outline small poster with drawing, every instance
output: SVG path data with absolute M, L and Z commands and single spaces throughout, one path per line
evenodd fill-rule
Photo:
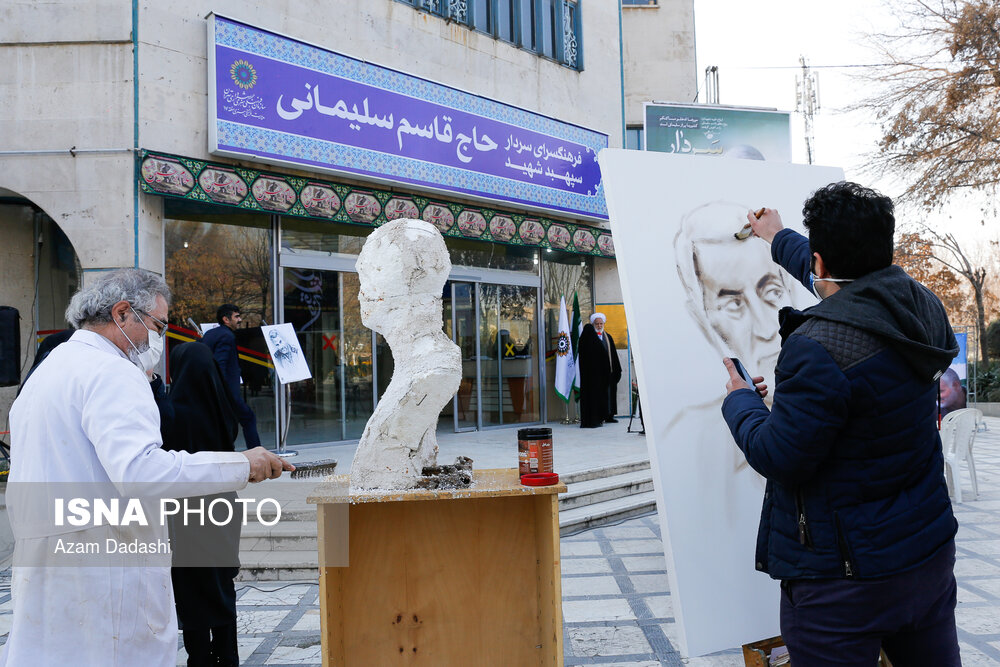
M 303 351 L 292 324 L 286 323 L 277 325 L 267 325 L 261 327 L 267 347 L 273 361 L 275 370 L 281 383 L 286 384 L 311 378 L 311 373 L 304 357 Z

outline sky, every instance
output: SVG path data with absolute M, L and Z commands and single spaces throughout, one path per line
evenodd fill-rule
M 801 76 L 800 55 L 818 73 L 820 109 L 814 120 L 814 164 L 844 167 L 847 178 L 876 188 L 893 197 L 899 185 L 879 180 L 863 170 L 867 153 L 876 150 L 880 132 L 871 117 L 861 112 L 848 112 L 844 109 L 861 99 L 866 89 L 859 67 L 847 67 L 881 62 L 877 53 L 868 46 L 868 34 L 893 31 L 897 21 L 888 8 L 877 0 L 841 0 L 837 3 L 796 0 L 768 0 L 752 3 L 733 0 L 694 0 L 699 88 L 704 88 L 704 69 L 710 65 L 719 66 L 720 104 L 769 107 L 795 111 L 796 75 Z M 933 227 L 955 232 L 963 243 L 983 243 L 996 237 L 997 224 L 982 226 L 976 207 L 954 204 L 928 221 Z M 793 162 L 807 163 L 802 114 L 792 113 Z M 919 213 L 901 209 L 901 218 L 914 218 Z

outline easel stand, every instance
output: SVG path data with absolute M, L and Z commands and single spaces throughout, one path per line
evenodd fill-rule
M 447 491 L 410 490 L 393 493 L 346 493 L 347 476 L 318 487 L 307 501 L 318 504 L 322 656 L 324 667 L 369 667 L 373 665 L 404 665 L 433 667 L 482 665 L 561 666 L 563 661 L 559 535 L 557 494 L 567 490 L 564 484 L 545 487 L 522 487 L 515 469 L 475 470 L 473 488 Z M 344 514 L 345 504 L 349 522 L 349 567 L 323 567 L 326 536 L 338 534 L 330 525 Z
M 632 433 L 632 423 L 637 411 L 638 413 L 642 430 L 638 431 L 639 434 L 645 434 L 644 423 L 639 395 L 636 393 L 627 429 L 627 433 Z
M 278 446 L 277 455 L 283 458 L 291 458 L 298 455 L 298 450 L 286 450 L 286 444 L 291 418 L 291 388 L 290 384 L 282 384 L 279 380 L 279 385 L 284 401 L 285 406 L 284 411 L 284 423 L 281 430 Z

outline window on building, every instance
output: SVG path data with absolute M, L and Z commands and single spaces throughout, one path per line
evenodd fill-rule
M 537 27 L 534 20 L 536 0 L 514 0 L 520 5 L 516 8 L 520 19 L 520 35 L 521 37 L 520 46 L 531 51 L 535 51 L 537 42 Z
M 492 0 L 474 0 L 467 4 L 472 4 L 472 26 L 477 30 L 484 32 L 492 32 L 494 22 L 492 15 Z
M 464 25 L 543 56 L 553 59 L 569 67 L 579 70 L 583 69 L 581 35 L 580 0 L 396 0 L 418 9 Z
M 555 8 L 556 0 L 540 0 L 540 9 L 538 18 L 540 22 L 541 44 L 540 52 L 544 55 L 550 57 L 555 57 L 556 33 L 555 35 L 556 23 Z
M 622 6 L 658 6 L 658 0 L 622 0 Z
M 517 7 L 521 0 L 497 0 L 496 28 L 495 33 L 497 38 L 508 42 L 516 44 Z
M 644 150 L 644 129 L 641 127 L 630 127 L 626 128 L 625 149 Z

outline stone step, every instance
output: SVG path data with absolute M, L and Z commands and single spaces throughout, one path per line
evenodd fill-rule
M 610 477 L 642 470 L 647 470 L 651 467 L 648 459 L 643 459 L 619 464 L 606 467 L 568 473 L 560 475 L 560 481 L 568 485 L 591 480 Z
M 565 535 L 589 528 L 610 524 L 656 510 L 655 494 L 652 490 L 634 495 L 626 496 L 589 505 L 572 508 L 559 513 L 560 534 Z
M 241 554 L 246 552 L 257 551 L 304 551 L 317 549 L 317 525 L 315 520 L 289 521 L 282 519 L 279 523 L 269 527 L 254 522 L 243 527 L 241 534 L 240 545 Z
M 568 485 L 568 491 L 560 495 L 559 506 L 561 512 L 566 510 L 642 493 L 653 490 L 653 482 L 651 470 L 647 469 L 601 478 L 578 482 Z
M 241 569 L 237 581 L 291 581 L 318 580 L 319 575 L 317 550 L 260 551 L 240 552 Z

